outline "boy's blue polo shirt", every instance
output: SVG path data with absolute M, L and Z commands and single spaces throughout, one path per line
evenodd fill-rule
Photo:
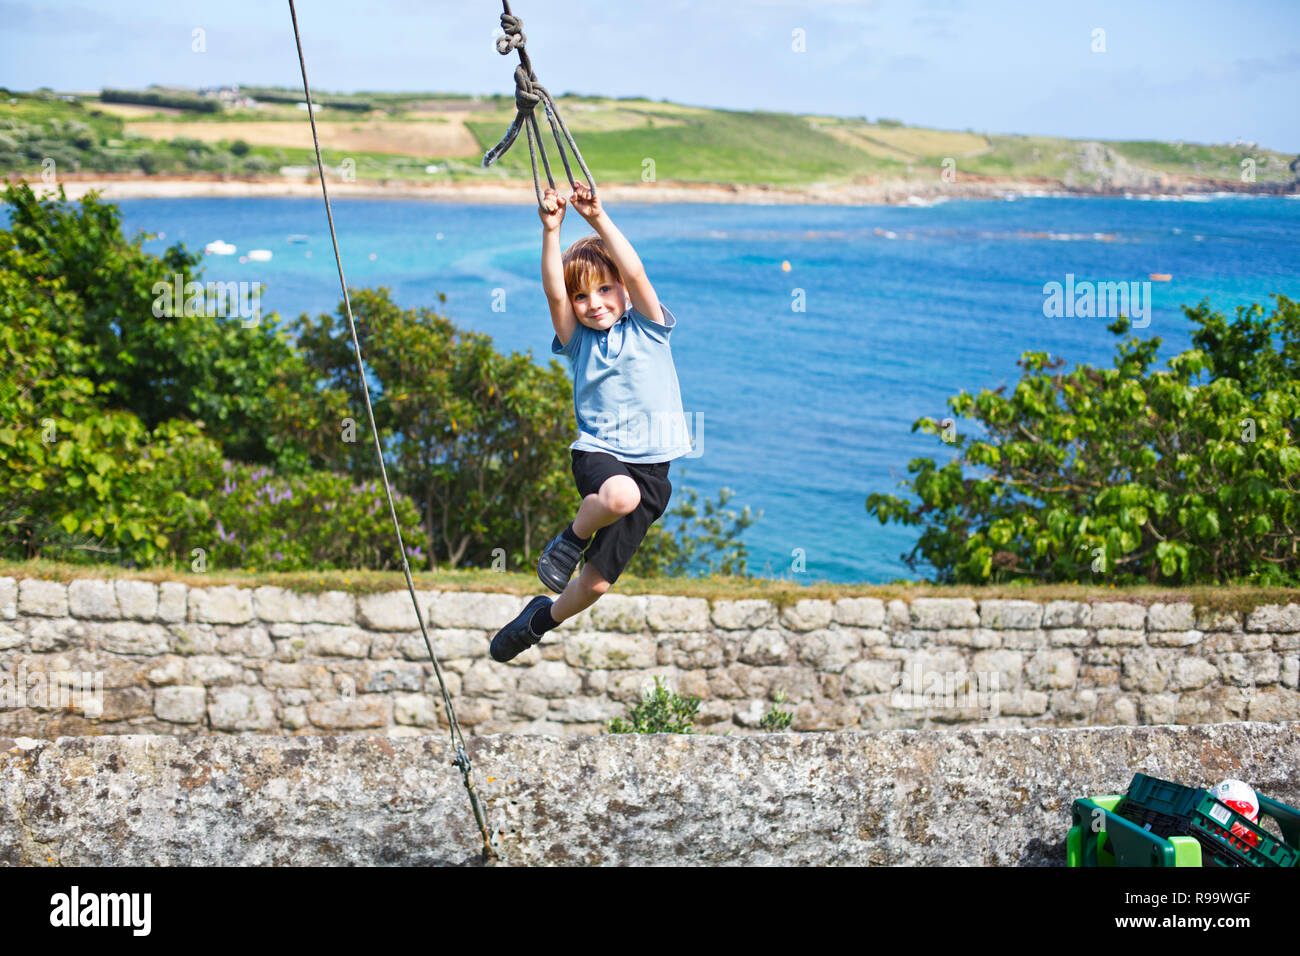
M 579 322 L 567 343 L 561 345 L 557 335 L 553 337 L 551 352 L 567 356 L 574 376 L 574 404 L 579 436 L 570 449 L 609 453 L 623 462 L 643 464 L 669 461 L 690 453 L 692 448 L 669 344 L 670 333 L 677 323 L 672 313 L 661 303 L 665 324 L 655 323 L 631 306 L 607 331 L 596 331 Z

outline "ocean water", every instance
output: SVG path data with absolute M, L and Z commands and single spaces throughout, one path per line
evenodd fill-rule
M 711 500 L 724 485 L 735 494 L 729 506 L 763 512 L 745 534 L 753 574 L 798 581 L 873 582 L 919 576 L 900 559 L 915 543 L 915 531 L 879 524 L 864 508 L 868 493 L 895 491 L 911 458 L 926 454 L 945 462 L 953 453 L 936 438 L 910 431 L 918 416 L 945 417 L 948 396 L 1016 383 L 1021 352 L 1044 349 L 1073 363 L 1110 364 L 1115 348 L 1108 317 L 1046 317 L 1045 283 L 1147 281 L 1150 273 L 1169 273 L 1172 281 L 1151 283 L 1148 334 L 1162 338 L 1164 358 L 1189 345 L 1189 326 L 1180 309 L 1206 298 L 1224 312 L 1278 293 L 1300 298 L 1300 201 L 1286 198 L 1222 196 L 1180 201 L 1098 198 L 1030 198 L 1011 201 L 957 201 L 910 207 L 848 207 L 616 204 L 608 211 L 635 246 L 661 299 L 680 319 L 671 341 L 686 413 L 697 429 L 700 455 L 674 461 L 669 478 Z M 490 334 L 501 351 L 531 352 L 536 362 L 549 362 L 552 330 L 539 276 L 540 226 L 533 208 L 403 200 L 333 200 L 345 274 L 351 287 L 387 286 L 400 305 L 438 308 L 463 327 Z M 238 262 L 238 256 L 207 256 L 205 278 L 263 282 L 262 310 L 286 314 L 333 312 L 340 304 L 338 279 L 321 200 L 158 199 L 120 201 L 126 230 L 164 233 L 147 245 L 154 252 L 178 240 L 198 251 L 213 239 L 274 253 L 270 262 Z M 561 232 L 565 246 L 591 230 L 573 213 Z M 290 234 L 306 234 L 305 244 L 287 243 Z M 800 552 L 805 570 L 791 568 Z

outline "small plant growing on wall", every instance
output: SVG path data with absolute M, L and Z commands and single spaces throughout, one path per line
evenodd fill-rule
M 793 719 L 793 714 L 779 709 L 779 706 L 787 700 L 784 691 L 778 690 L 774 696 L 774 704 L 764 716 L 759 721 L 759 728 L 767 732 L 778 733 L 788 730 Z
M 609 733 L 693 733 L 693 722 L 700 704 L 700 698 L 679 695 L 664 687 L 660 677 L 656 676 L 654 689 L 646 693 L 641 701 L 631 708 L 627 719 L 615 718 L 608 723 Z

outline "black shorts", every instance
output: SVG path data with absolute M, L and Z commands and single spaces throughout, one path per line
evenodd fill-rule
M 668 477 L 670 462 L 642 464 L 624 462 L 607 453 L 572 449 L 571 454 L 573 472 L 579 494 L 583 499 L 598 492 L 605 480 L 616 475 L 624 475 L 632 478 L 640 491 L 641 499 L 636 509 L 595 532 L 584 554 L 585 563 L 591 564 L 610 584 L 614 583 L 632 558 L 652 523 L 663 515 L 673 490 Z

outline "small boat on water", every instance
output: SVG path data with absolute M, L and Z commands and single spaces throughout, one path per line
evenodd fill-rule
M 1164 282 L 1169 282 L 1172 278 L 1172 274 L 1157 273 L 1148 274 L 1151 281 Z
M 287 243 L 297 244 L 306 243 L 309 241 L 309 236 L 302 234 L 295 234 L 287 237 Z
M 208 243 L 204 248 L 205 254 L 214 255 L 233 255 L 236 251 L 236 246 L 218 239 Z
M 247 252 L 247 258 L 251 261 L 263 262 L 272 260 L 272 253 L 270 250 L 260 249 L 254 249 Z

